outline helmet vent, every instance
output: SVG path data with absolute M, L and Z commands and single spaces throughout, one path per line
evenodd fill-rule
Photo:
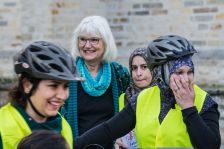
M 51 48 L 49 48 L 49 50 L 56 54 L 58 54 L 60 53 L 55 50 Z
M 37 71 L 38 70 L 40 72 L 48 73 L 47 72 L 49 71 L 45 71 L 49 69 L 45 69 L 45 70 L 38 64 L 34 61 L 33 60 L 33 64 Z
M 40 54 L 36 56 L 38 57 L 38 58 L 42 60 L 50 60 L 53 59 L 49 57 L 49 56 L 41 54 Z
M 162 39 L 156 39 L 152 42 L 158 42 L 162 41 Z
M 151 51 L 148 51 L 151 56 L 155 56 L 155 53 Z
M 167 43 L 177 48 L 180 48 L 173 42 L 169 42 Z M 183 45 L 181 41 L 180 43 Z
M 30 51 L 33 52 L 39 52 L 43 50 L 38 48 L 32 47 L 34 48 L 30 48 Z
M 159 48 L 161 52 L 157 52 L 157 54 L 161 57 L 165 56 L 161 53 L 163 52 L 166 53 L 167 51 L 167 49 L 163 47 L 159 46 L 157 46 L 158 50 Z
M 64 65 L 65 66 L 67 67 L 67 65 L 66 61 L 62 58 L 61 57 L 59 58 Z
M 49 64 L 52 68 L 60 72 L 63 72 L 63 70 L 59 65 L 51 63 L 52 64 Z
M 185 45 L 183 41 L 182 40 L 178 40 L 179 43 L 184 47 L 185 47 Z

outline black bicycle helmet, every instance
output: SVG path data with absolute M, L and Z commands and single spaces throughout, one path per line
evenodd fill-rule
M 30 75 L 31 77 L 43 79 L 62 80 L 69 80 L 67 81 L 76 80 L 83 80 L 78 74 L 76 70 L 72 56 L 64 49 L 52 43 L 44 41 L 38 41 L 32 43 L 27 47 L 16 55 L 14 58 L 14 68 L 16 73 L 19 74 L 25 74 L 23 73 Z
M 147 53 L 148 59 L 149 64 L 148 65 L 151 71 L 155 66 L 157 66 L 165 63 L 168 61 L 176 59 L 184 56 L 191 55 L 192 55 L 197 52 L 191 43 L 186 39 L 180 36 L 174 35 L 165 35 L 167 36 L 162 36 L 157 39 L 153 40 L 149 45 L 147 49 Z

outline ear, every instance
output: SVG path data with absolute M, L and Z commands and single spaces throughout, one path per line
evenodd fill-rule
M 24 78 L 23 81 L 23 85 L 24 91 L 26 94 L 30 93 L 31 89 L 32 89 L 33 85 L 28 79 Z

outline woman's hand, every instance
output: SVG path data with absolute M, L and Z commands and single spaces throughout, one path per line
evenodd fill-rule
M 170 87 L 172 90 L 175 97 L 176 101 L 181 108 L 184 109 L 194 106 L 195 93 L 194 90 L 193 86 L 193 82 L 191 82 L 185 77 L 181 75 L 172 74 L 170 78 Z
M 116 140 L 115 145 L 115 149 L 128 149 L 128 145 L 127 147 L 123 142 L 121 138 L 120 138 Z

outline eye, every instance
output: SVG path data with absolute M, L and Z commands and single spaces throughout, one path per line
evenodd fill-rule
M 184 73 L 181 71 L 176 71 L 175 74 L 178 75 L 182 75 Z
M 65 90 L 66 89 L 69 87 L 69 83 L 66 83 L 64 86 Z
M 48 86 L 52 88 L 57 88 L 58 86 L 58 84 L 49 84 Z
M 131 69 L 132 67 L 132 71 L 138 70 L 137 69 L 138 67 L 134 65 L 132 65 Z
M 190 70 L 186 73 L 189 75 L 193 74 L 193 70 Z
M 94 44 L 98 43 L 100 39 L 98 38 L 93 38 L 89 39 L 91 43 L 95 43 Z
M 148 68 L 147 65 L 141 65 L 141 69 L 144 70 L 146 70 Z
M 94 38 L 90 39 L 92 42 L 98 42 L 99 40 L 99 38 Z
M 86 39 L 82 37 L 79 37 L 79 40 L 82 41 L 86 41 Z

